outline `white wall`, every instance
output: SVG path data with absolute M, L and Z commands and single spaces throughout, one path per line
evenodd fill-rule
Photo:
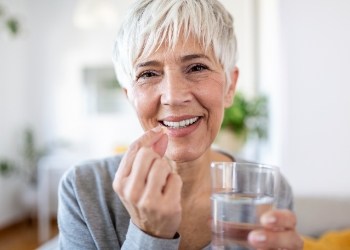
M 269 40 L 278 46 L 274 48 L 266 44 L 262 45 L 264 56 L 262 68 L 270 75 L 262 78 L 263 82 L 268 79 L 272 80 L 267 88 L 275 101 L 274 108 L 278 115 L 274 117 L 272 126 L 276 128 L 279 134 L 278 143 L 271 146 L 273 152 L 279 155 L 270 156 L 268 159 L 281 166 L 285 174 L 292 184 L 296 194 L 337 195 L 350 195 L 350 183 L 347 178 L 350 174 L 349 162 L 350 136 L 350 100 L 349 96 L 350 88 L 349 62 L 350 54 L 349 46 L 350 42 L 350 35 L 349 31 L 350 19 L 348 12 L 350 8 L 350 2 L 341 0 L 278 0 L 265 2 L 264 8 L 272 2 L 276 4 L 265 10 L 265 16 L 269 14 L 276 17 L 272 29 L 265 23 L 265 28 L 270 31 L 280 31 L 271 37 L 266 37 L 266 33 L 262 33 L 265 41 Z
M 18 153 L 15 149 L 18 143 L 15 139 L 21 129 L 21 124 L 27 119 L 26 110 L 26 94 L 24 89 L 26 82 L 26 62 L 22 59 L 26 57 L 27 47 L 27 41 L 24 39 L 18 39 L 12 36 L 4 30 L 0 30 L 0 35 L 0 113 L 0 158 L 5 156 L 14 157 Z M 8 9 L 13 11 L 16 10 L 15 13 L 21 13 L 25 12 L 25 7 L 21 5 L 21 0 L 16 0 L 6 5 Z
M 237 84 L 238 90 L 242 91 L 248 95 L 254 95 L 257 90 L 256 67 L 256 34 L 255 30 L 256 20 L 255 11 L 256 5 L 254 0 L 220 0 L 233 16 L 234 20 L 234 26 L 237 39 L 238 54 L 238 58 L 237 65 L 239 69 L 239 78 Z
M 19 163 L 18 155 L 20 152 L 20 137 L 23 129 L 28 120 L 25 85 L 29 82 L 26 81 L 27 77 L 26 72 L 27 65 L 25 60 L 27 51 L 27 42 L 25 38 L 14 38 L 7 33 L 1 30 L 0 35 L 0 159 L 10 159 Z M 6 224 L 22 215 L 25 211 L 19 202 L 21 183 L 14 178 L 8 179 L 0 176 L 0 229 L 3 224 Z M 12 1 L 5 1 L 8 11 L 14 14 L 21 15 L 26 12 L 26 7 L 21 0 L 16 0 Z

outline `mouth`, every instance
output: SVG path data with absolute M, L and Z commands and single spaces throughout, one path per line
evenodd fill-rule
M 165 121 L 167 120 L 160 121 L 160 124 L 168 128 L 173 129 L 179 129 L 188 127 L 194 124 L 199 121 L 200 117 L 193 117 L 195 118 L 186 119 L 179 121 Z

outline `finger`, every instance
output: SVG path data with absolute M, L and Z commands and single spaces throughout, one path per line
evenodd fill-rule
M 182 185 L 183 183 L 181 178 L 178 174 L 171 172 L 168 176 L 166 184 L 164 190 L 163 194 L 164 202 L 170 206 L 170 211 L 167 212 L 169 212 L 175 216 L 179 215 L 181 216 L 182 209 L 181 202 L 181 195 Z
M 147 177 L 152 166 L 157 159 L 160 159 L 160 156 L 150 148 L 149 147 L 145 147 L 140 149 L 133 162 L 131 171 L 129 175 L 130 179 L 134 179 L 138 182 L 141 182 L 146 183 Z
M 299 250 L 303 249 L 303 242 L 301 238 L 294 230 L 280 231 L 258 230 L 256 230 L 251 232 L 248 236 L 248 240 L 251 245 L 255 248 L 268 249 L 288 249 Z
M 126 181 L 124 178 L 130 175 L 134 160 L 140 148 L 145 147 L 149 147 L 151 146 L 160 139 L 163 133 L 161 128 L 162 127 L 158 126 L 144 133 L 140 138 L 130 145 L 121 162 L 115 175 L 113 183 L 113 188 L 119 195 L 123 196 L 125 189 L 124 191 Z
M 128 149 L 121 162 L 115 177 L 118 179 L 129 176 L 131 172 L 131 168 L 133 164 L 135 158 L 140 148 L 145 147 L 150 147 L 154 144 L 161 138 L 164 133 L 159 125 L 156 127 L 144 133 L 140 138 L 130 145 L 129 149 Z
M 296 217 L 294 213 L 292 211 L 288 210 L 270 210 L 262 215 L 260 221 L 263 226 L 263 227 L 273 229 L 294 229 L 296 226 Z
M 145 195 L 150 195 L 158 197 L 162 194 L 164 189 L 167 182 L 167 178 L 171 172 L 171 168 L 170 167 L 165 159 L 156 159 L 153 163 L 150 170 L 147 178 L 147 182 L 145 190 Z
M 163 195 L 168 198 L 173 200 L 175 202 L 180 202 L 181 198 L 181 194 L 182 186 L 183 183 L 181 178 L 178 174 L 171 172 L 173 173 L 170 173 L 167 179 L 167 182 L 164 189 Z
M 154 151 L 158 153 L 161 157 L 163 157 L 167 148 L 168 142 L 168 138 L 167 134 L 163 134 L 159 140 L 154 143 L 152 147 Z
M 149 172 L 152 167 L 157 159 L 159 159 L 159 155 L 150 148 L 146 147 L 141 148 L 135 158 L 131 172 L 126 183 L 125 191 L 124 193 L 128 200 L 132 202 L 132 203 L 136 203 L 139 199 L 139 197 L 143 194 L 146 184 L 148 178 Z

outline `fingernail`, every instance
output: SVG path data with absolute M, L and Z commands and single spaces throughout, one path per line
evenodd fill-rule
M 250 233 L 248 237 L 249 241 L 258 242 L 262 242 L 266 241 L 267 237 L 266 239 L 266 235 L 260 232 L 253 232 L 251 233 Z
M 275 217 L 271 215 L 266 215 L 268 216 L 263 216 L 261 219 L 261 223 L 266 225 L 267 224 L 274 224 L 276 221 L 277 220 L 276 217 Z

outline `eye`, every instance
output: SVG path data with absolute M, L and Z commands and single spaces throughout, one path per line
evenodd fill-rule
M 189 72 L 200 72 L 208 69 L 208 67 L 202 64 L 196 64 L 194 65 L 189 68 Z
M 145 80 L 149 78 L 151 78 L 159 75 L 152 71 L 143 71 L 145 72 L 141 72 L 138 76 L 137 74 L 136 80 Z

